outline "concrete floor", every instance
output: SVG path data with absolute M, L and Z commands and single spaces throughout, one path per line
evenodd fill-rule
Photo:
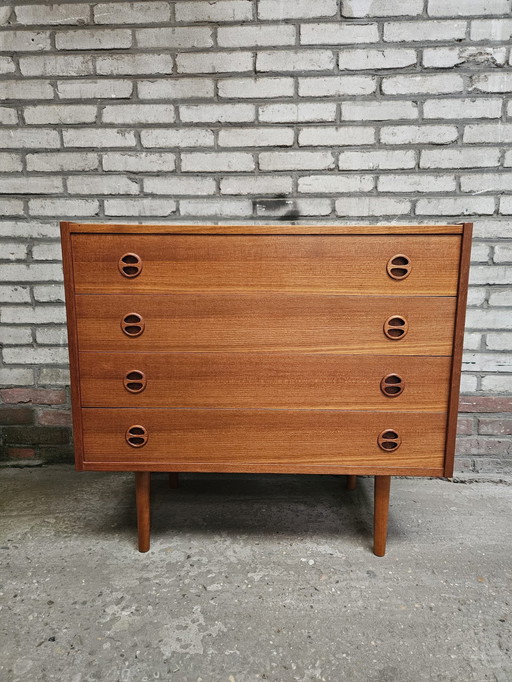
M 181 489 L 169 491 L 165 474 L 153 474 L 153 527 L 151 552 L 141 556 L 135 549 L 133 474 L 79 473 L 64 465 L 38 469 L 5 469 L 0 472 L 1 525 L 0 624 L 1 629 L 0 680 L 4 682 L 58 680 L 62 682 L 141 682 L 157 680 L 188 682 L 323 682 L 512 681 L 512 486 L 490 483 L 459 484 L 436 480 L 393 479 L 387 556 L 380 559 L 371 553 L 372 479 L 360 479 L 356 492 L 345 491 L 342 478 L 331 476 L 270 476 L 184 475 Z

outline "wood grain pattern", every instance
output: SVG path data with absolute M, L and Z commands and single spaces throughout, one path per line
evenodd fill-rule
M 377 353 L 395 355 L 451 355 L 456 299 L 445 297 L 376 297 L 279 294 L 210 295 L 179 294 L 175 295 L 134 295 L 118 296 L 76 295 L 77 320 L 80 350 L 167 351 L 226 351 L 247 352 L 300 351 L 357 354 Z M 383 334 L 383 324 L 389 315 L 400 314 L 407 318 L 409 329 L 407 337 L 391 341 Z M 128 312 L 136 312 L 144 316 L 145 332 L 136 338 L 129 338 L 121 331 L 120 320 Z
M 114 234 L 248 234 L 347 234 L 356 235 L 379 234 L 393 235 L 408 234 L 461 234 L 463 230 L 462 224 L 444 225 L 328 225 L 313 224 L 309 225 L 264 224 L 222 225 L 171 224 L 163 225 L 106 223 L 108 224 L 74 223 L 60 223 L 65 226 L 69 233 Z
M 382 475 L 427 477 L 443 476 L 443 466 L 432 467 L 400 466 L 395 465 L 385 466 L 380 466 L 365 464 L 335 464 L 315 466 L 314 464 L 302 464 L 292 463 L 265 465 L 258 463 L 254 464 L 249 462 L 191 462 L 187 463 L 157 462 L 146 463 L 141 461 L 136 465 L 131 462 L 121 462 L 96 461 L 83 463 L 83 471 L 149 471 L 170 473 L 170 471 L 187 472 L 220 473 L 248 473 L 253 474 L 264 473 L 342 475 Z
M 367 466 L 442 467 L 444 458 L 446 415 L 442 413 L 398 413 L 391 415 L 373 412 L 281 410 L 105 409 L 83 408 L 85 454 L 87 462 L 129 462 L 129 469 L 136 470 L 139 464 L 152 469 L 154 463 L 172 463 L 181 467 L 184 463 L 253 464 L 268 466 L 275 464 L 311 464 L 315 467 L 342 464 Z M 402 442 L 400 448 L 390 454 L 382 452 L 377 445 L 377 437 L 386 427 L 400 430 Z M 143 448 L 133 449 L 125 441 L 126 428 L 135 423 L 143 425 L 148 431 L 148 442 Z
M 143 553 L 149 551 L 150 545 L 150 476 L 150 472 L 135 472 L 136 494 L 136 506 L 137 516 L 138 538 L 138 551 Z
M 386 547 L 389 506 L 391 476 L 374 476 L 374 543 L 373 550 L 375 555 L 381 557 L 385 555 Z
M 451 362 L 450 357 L 417 357 L 365 356 L 363 367 L 361 357 L 356 355 L 216 353 L 161 353 L 83 352 L 80 356 L 82 405 L 89 407 L 108 407 L 287 408 L 405 411 L 442 411 L 447 409 Z M 399 373 L 406 388 L 398 397 L 387 398 L 380 389 L 381 380 L 392 372 Z M 140 393 L 130 393 L 125 387 L 125 374 L 134 370 L 144 375 L 146 386 Z
M 445 467 L 444 476 L 449 477 L 453 476 L 459 402 L 461 371 L 467 298 L 471 252 L 473 223 L 464 223 L 459 279 L 455 329 L 454 334 L 452 370 L 448 414 Z
M 76 292 L 89 294 L 108 293 L 244 292 L 264 291 L 393 295 L 455 295 L 457 289 L 460 240 L 458 235 L 436 236 L 385 235 L 355 236 L 317 235 L 255 236 L 125 235 L 101 235 L 79 234 L 72 237 Z M 398 281 L 388 275 L 388 260 L 398 253 L 406 253 L 410 263 L 410 275 L 405 279 Z M 141 273 L 129 280 L 119 271 L 119 258 L 126 253 L 136 254 L 142 264 Z

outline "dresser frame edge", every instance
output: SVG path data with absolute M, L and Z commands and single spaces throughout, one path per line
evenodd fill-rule
M 74 449 L 75 457 L 75 468 L 80 471 L 84 470 L 83 435 L 81 405 L 78 336 L 76 317 L 76 307 L 71 236 L 74 224 L 66 221 L 60 222 L 61 244 L 63 263 L 64 283 L 68 338 L 68 347 L 70 370 L 70 383 Z
M 446 442 L 444 476 L 448 478 L 453 477 L 457 430 L 463 346 L 468 290 L 468 286 L 473 227 L 473 223 L 468 222 L 463 224 L 457 294 L 457 300 L 452 358 L 452 366 L 448 407 L 448 418 Z
M 68 222 L 69 230 L 74 233 L 87 233 L 130 234 L 142 232 L 157 234 L 224 235 L 314 235 L 322 234 L 343 235 L 361 235 L 398 234 L 411 235 L 440 234 L 462 234 L 464 229 L 461 224 L 455 225 L 446 224 L 442 225 L 338 225 L 298 224 L 294 225 L 280 224 L 221 224 L 217 225 L 207 224 L 189 224 L 171 223 L 164 225 L 147 223 L 134 224 L 118 223 L 78 223 Z

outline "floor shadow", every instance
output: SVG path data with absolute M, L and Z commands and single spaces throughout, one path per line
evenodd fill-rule
M 167 474 L 152 474 L 152 532 L 156 535 L 181 533 L 201 535 L 211 533 L 302 537 L 312 534 L 326 538 L 336 537 L 342 534 L 367 538 L 371 537 L 373 512 L 371 497 L 372 481 L 368 478 L 358 478 L 357 490 L 349 491 L 346 487 L 346 477 L 327 475 L 299 475 L 197 474 L 180 474 L 180 485 L 178 489 L 169 488 Z M 135 515 L 133 491 L 127 491 L 126 503 L 117 509 L 117 520 L 113 520 L 113 514 L 105 510 L 110 523 L 114 522 L 116 532 L 129 529 L 133 532 L 135 525 Z

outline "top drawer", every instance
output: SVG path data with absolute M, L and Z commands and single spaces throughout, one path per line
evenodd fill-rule
M 76 293 L 149 293 L 219 291 L 225 292 L 266 291 L 354 294 L 454 296 L 457 289 L 461 235 L 256 235 L 91 234 L 72 234 L 72 253 Z

